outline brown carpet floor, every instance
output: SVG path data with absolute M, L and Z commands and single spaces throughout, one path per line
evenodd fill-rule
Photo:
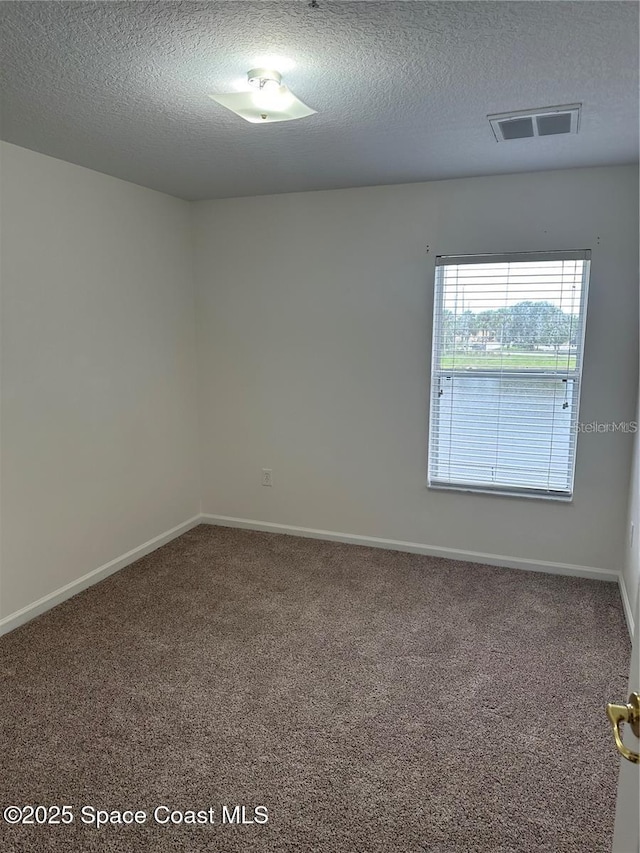
M 72 805 L 73 825 L 0 826 L 2 853 L 100 851 L 129 853 L 319 851 L 330 853 L 532 853 L 536 851 L 609 853 L 611 842 L 618 762 L 603 709 L 606 700 L 625 698 L 629 644 L 615 584 L 507 570 L 415 555 L 270 534 L 201 526 L 0 640 L 0 804 Z M 83 805 L 109 810 L 140 809 L 150 814 L 145 825 L 93 827 L 79 822 Z M 215 825 L 163 826 L 154 823 L 152 809 L 163 804 L 180 811 L 214 809 Z M 268 809 L 268 824 L 222 825 L 221 805 Z

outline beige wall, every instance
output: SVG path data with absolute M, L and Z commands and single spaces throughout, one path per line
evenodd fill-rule
M 194 313 L 188 203 L 10 145 L 1 145 L 1 172 L 2 400 L 2 558 L 0 618 L 14 613 L 195 515 L 200 507 L 197 487 Z
M 586 422 L 632 420 L 637 389 L 638 237 L 637 168 L 617 167 L 458 180 L 430 183 L 194 203 L 202 445 L 203 509 L 205 513 L 419 543 L 430 546 L 619 571 L 623 563 L 632 438 L 619 433 L 579 435 L 574 503 L 427 491 L 425 478 L 433 274 L 435 255 L 582 248 L 593 250 L 581 417 Z M 274 488 L 261 487 L 261 468 L 273 468 Z

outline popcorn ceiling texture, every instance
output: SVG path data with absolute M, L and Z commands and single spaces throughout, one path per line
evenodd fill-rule
M 317 10 L 301 0 L 294 2 L 1 2 L 1 137 L 15 144 L 188 199 L 197 199 L 428 180 L 452 177 L 634 162 L 638 156 L 638 5 L 622 2 L 335 2 L 320 0 Z M 210 100 L 208 93 L 230 91 L 263 54 L 282 55 L 296 64 L 289 72 L 280 62 L 288 86 L 319 113 L 299 122 L 253 127 Z M 496 144 L 486 114 L 572 102 L 584 103 L 580 135 Z
M 72 804 L 78 816 L 73 826 L 0 826 L 2 853 L 252 853 L 582 853 L 611 850 L 619 760 L 604 711 L 605 701 L 626 698 L 629 643 L 616 584 L 518 571 L 289 536 L 201 526 L 0 640 L 0 804 Z M 98 831 L 79 823 L 81 804 L 107 809 L 152 808 L 163 803 L 182 810 L 229 804 L 266 805 L 270 816 L 267 826 L 110 826 Z

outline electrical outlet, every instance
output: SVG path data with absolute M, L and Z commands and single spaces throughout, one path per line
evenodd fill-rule
M 272 469 L 262 468 L 262 485 L 270 487 L 273 486 L 273 474 Z

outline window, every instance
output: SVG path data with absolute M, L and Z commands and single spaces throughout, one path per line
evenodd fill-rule
M 428 481 L 430 487 L 570 499 L 573 491 L 584 330 L 590 255 L 588 251 L 469 256 L 444 256 L 436 259 Z

